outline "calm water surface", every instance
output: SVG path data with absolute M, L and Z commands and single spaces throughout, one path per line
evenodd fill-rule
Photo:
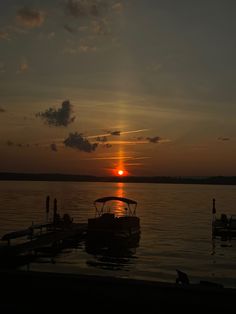
M 75 222 L 87 222 L 88 217 L 94 217 L 93 201 L 97 198 L 112 195 L 131 198 L 138 202 L 137 214 L 141 220 L 141 238 L 137 247 L 129 248 L 121 252 L 89 252 L 84 243 L 79 244 L 77 248 L 67 249 L 57 256 L 54 264 L 50 263 L 50 259 L 31 264 L 30 269 L 35 270 L 93 274 L 163 281 L 175 281 L 177 268 L 187 273 L 191 282 L 198 282 L 202 280 L 209 280 L 222 283 L 226 286 L 236 287 L 236 241 L 227 242 L 215 241 L 214 246 L 211 237 L 211 216 L 212 198 L 216 198 L 216 205 L 218 213 L 225 212 L 229 214 L 236 214 L 236 186 L 191 185 L 116 183 L 45 182 L 6 182 L 0 182 L 0 235 L 15 230 L 29 226 L 32 222 L 39 223 L 45 221 L 45 195 L 50 195 L 52 200 L 56 197 L 58 201 L 58 207 L 60 214 L 68 213 L 73 217 Z

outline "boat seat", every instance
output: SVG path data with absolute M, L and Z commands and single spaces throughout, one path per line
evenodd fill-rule
M 116 216 L 112 213 L 105 213 L 100 217 L 103 219 L 109 220 L 113 220 L 115 217 Z

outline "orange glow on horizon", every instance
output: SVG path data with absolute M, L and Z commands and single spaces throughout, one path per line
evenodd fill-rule
M 128 171 L 123 168 L 118 167 L 116 168 L 111 169 L 111 173 L 112 172 L 114 176 L 121 177 L 127 176 L 129 174 Z

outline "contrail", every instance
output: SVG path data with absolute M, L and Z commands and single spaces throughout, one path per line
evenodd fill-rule
M 97 157 L 82 159 L 85 160 L 121 160 L 119 159 L 126 160 L 141 160 L 150 159 L 153 157 L 132 157 L 126 156 L 122 157 L 118 156 L 113 156 L 109 157 Z
M 127 131 L 119 132 L 119 135 L 127 134 L 136 133 L 142 132 L 149 131 L 149 129 L 138 129 L 140 130 Z M 106 137 L 108 136 L 112 136 L 111 131 L 111 133 L 107 133 L 96 135 L 91 136 L 87 136 L 88 139 L 91 138 L 103 137 L 106 136 Z

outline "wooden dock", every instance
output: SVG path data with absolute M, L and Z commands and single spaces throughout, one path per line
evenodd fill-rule
M 35 234 L 34 232 L 35 230 L 32 231 L 31 227 L 24 230 L 13 232 L 7 234 L 2 237 L 2 242 L 5 241 L 5 245 L 1 246 L 0 255 L 1 259 L 6 261 L 11 258 L 13 259 L 23 255 L 31 254 L 35 254 L 39 250 L 43 248 L 49 247 L 49 248 L 54 246 L 59 247 L 64 241 L 71 240 L 81 241 L 85 236 L 87 232 L 87 223 L 71 223 L 70 225 L 64 226 L 54 226 L 53 224 L 41 225 L 37 225 L 36 229 L 41 229 L 41 232 Z M 12 244 L 13 240 L 21 238 L 21 243 Z M 44 231 L 43 228 L 47 228 Z

